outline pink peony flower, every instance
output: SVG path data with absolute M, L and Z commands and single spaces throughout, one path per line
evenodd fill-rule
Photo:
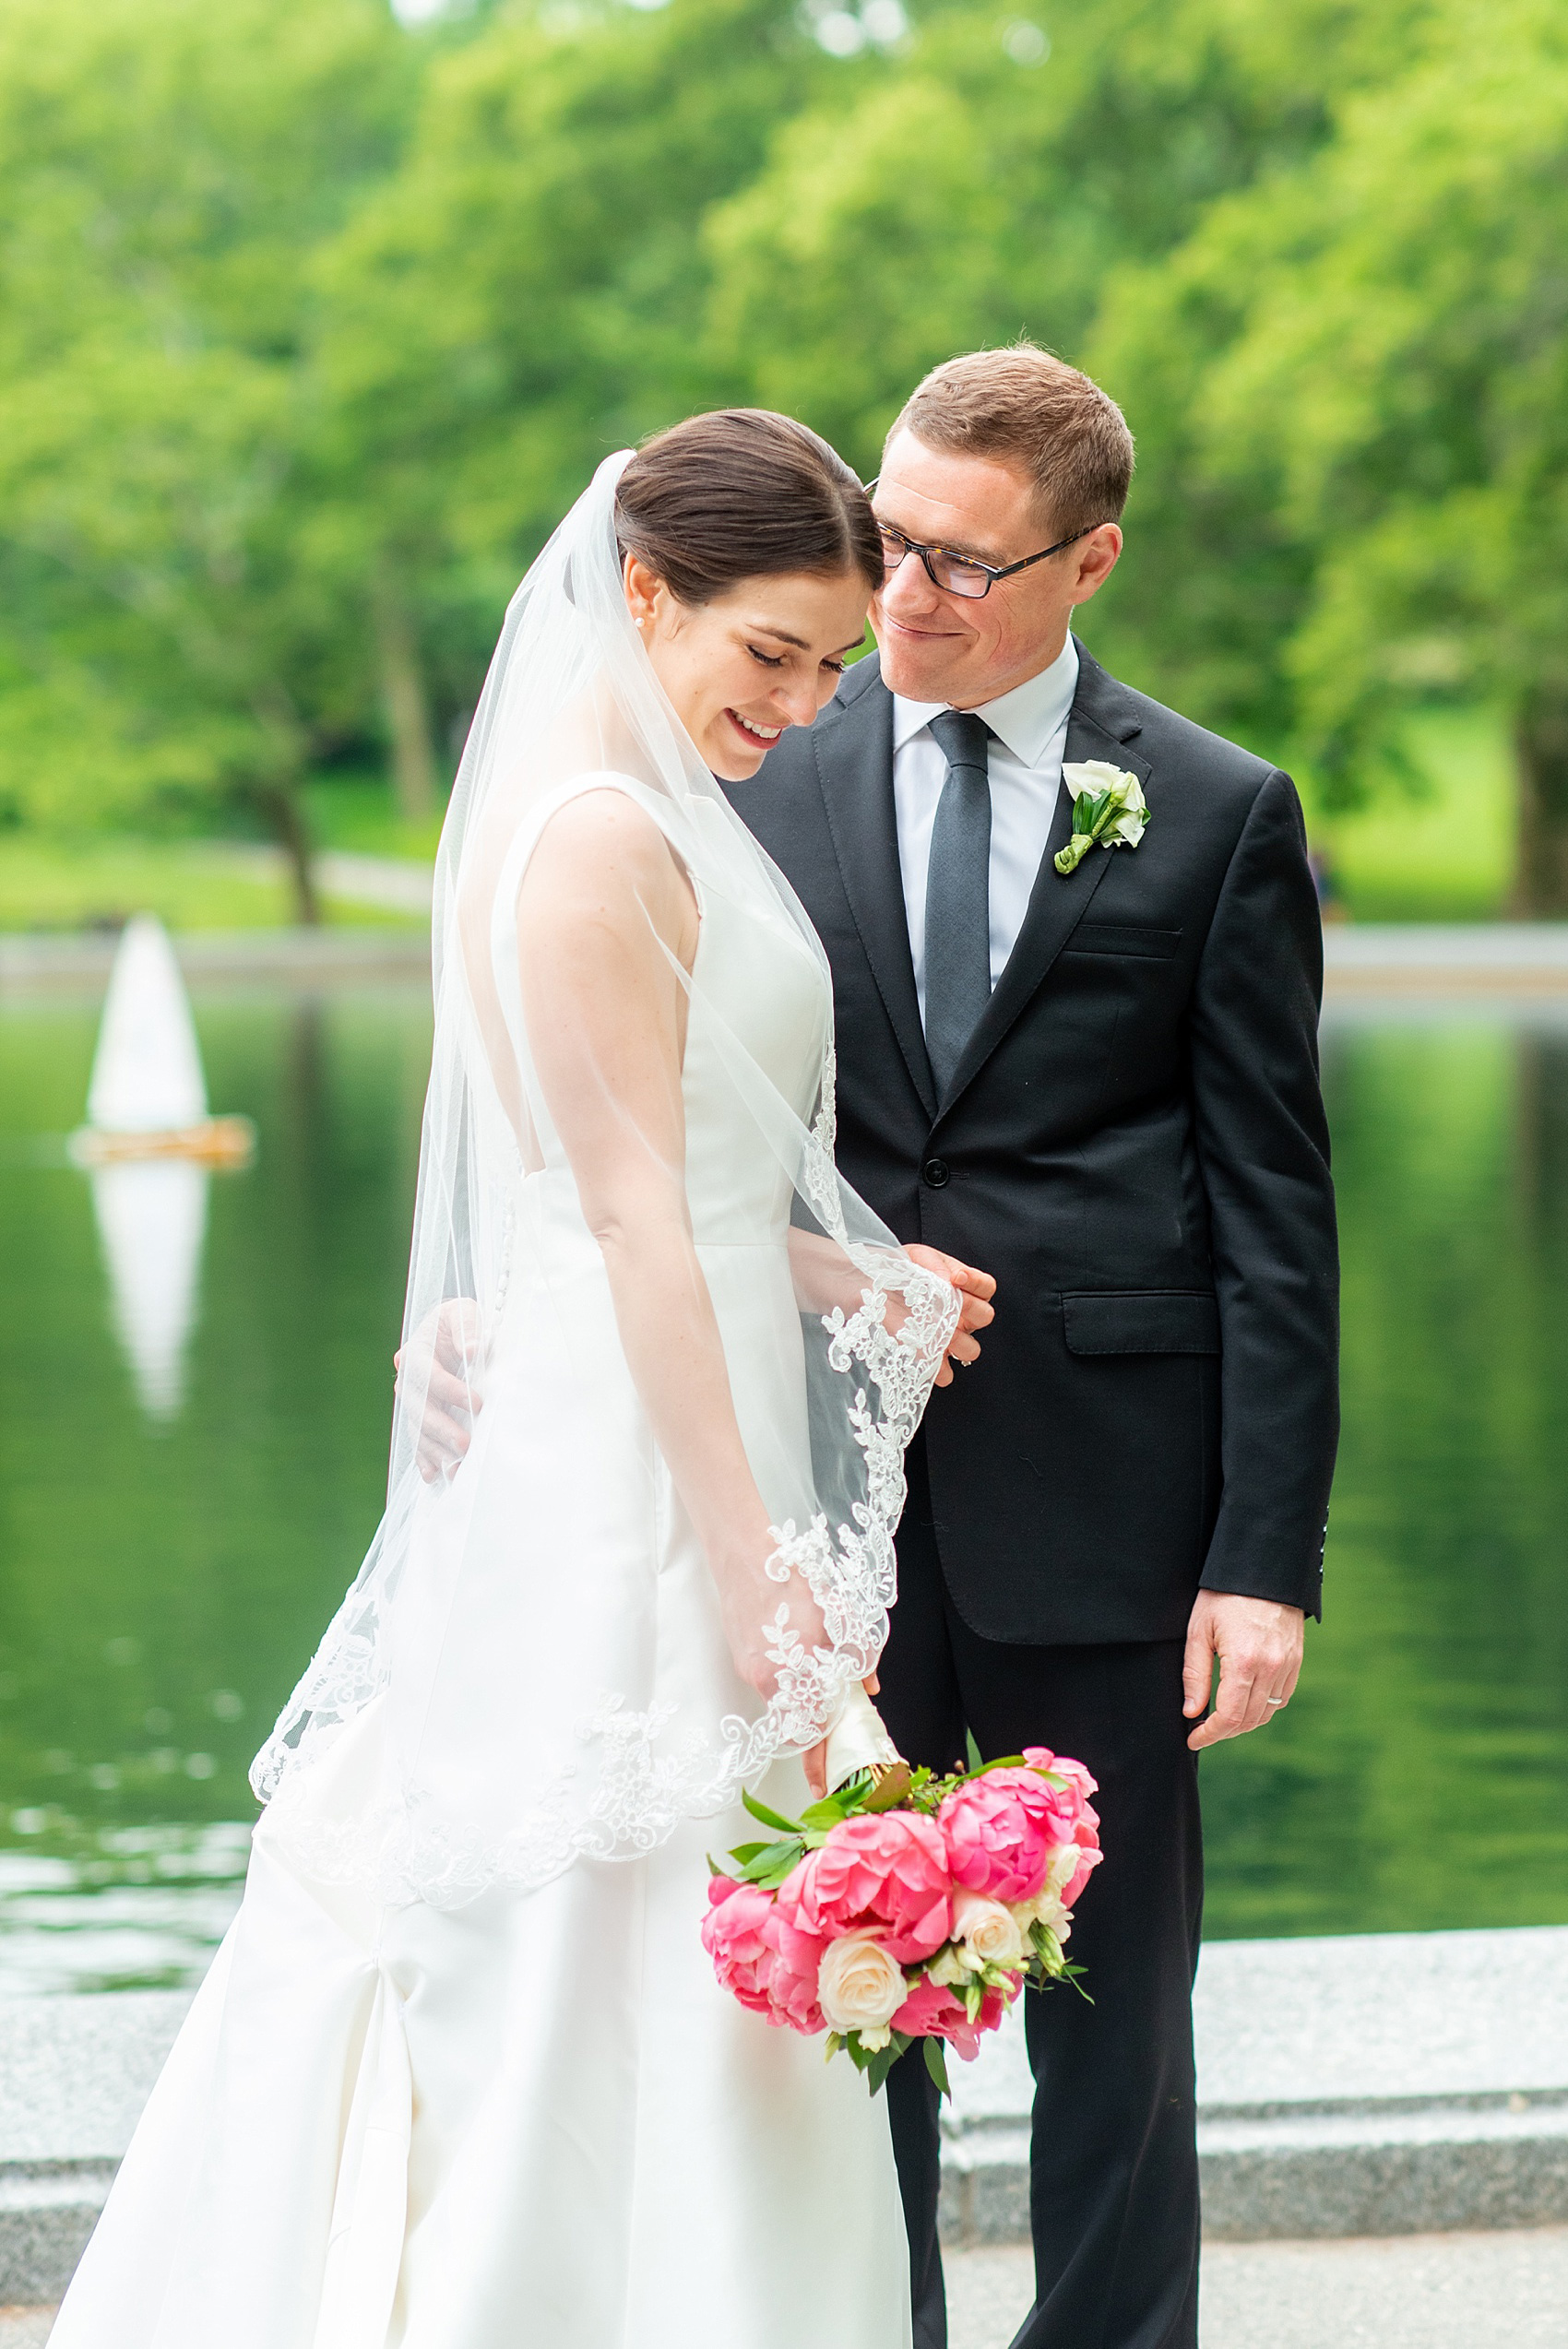
M 725 1876 L 714 1876 L 708 1883 L 709 1910 L 702 1924 L 701 1939 L 713 1962 L 719 1984 L 750 2010 L 774 2020 L 774 2002 L 768 1984 L 777 1955 L 766 1934 L 774 1905 L 769 1893 Z
M 938 1823 L 918 1813 L 896 1811 L 853 1817 L 833 1829 L 825 1844 L 808 1856 L 780 1888 L 777 1902 L 781 1917 L 799 1931 L 831 1940 L 858 1928 L 881 1925 L 887 1952 L 901 1964 L 917 1963 L 939 1948 L 951 1933 L 951 1877 L 946 1843 Z
M 952 1989 L 923 1976 L 893 2017 L 892 2029 L 909 2036 L 939 2036 L 950 2042 L 964 2060 L 973 2060 L 979 2052 L 980 2038 L 998 2027 L 1009 2001 L 1001 1987 L 987 1988 L 979 2018 L 971 2023 L 965 2004 Z
M 955 1883 L 1008 1904 L 1032 1900 L 1042 1890 L 1054 1849 L 1067 1845 L 1098 1851 L 1098 1818 L 1087 1799 L 1096 1784 L 1080 1763 L 1060 1760 L 1044 1748 L 1030 1748 L 1025 1756 L 1027 1767 L 993 1771 L 960 1785 L 942 1805 L 937 1816 L 946 1837 Z M 1094 1862 L 1075 1863 L 1074 1888 L 1079 1890 Z M 1038 1773 L 1048 1769 L 1068 1782 L 1063 1787 L 1051 1787 Z
M 1055 1872 L 1062 1878 L 1058 1888 L 1065 1905 L 1072 1906 L 1101 1857 L 1099 1815 L 1087 1798 L 1098 1790 L 1097 1783 L 1081 1762 L 1054 1754 L 1043 1748 L 1025 1749 L 1025 1761 L 1068 1781 L 1068 1790 L 1055 1797 L 1059 1819 L 1072 1821 L 1071 1833 L 1062 1834 L 1061 1844 L 1075 1845 L 1081 1855 L 1069 1873 L 1063 1873 L 1059 1860 Z
M 818 1999 L 818 1977 L 826 1942 L 816 1936 L 798 1930 L 780 1914 L 775 1903 L 766 1929 L 776 1953 L 767 1982 L 776 2010 L 769 2020 L 812 2036 L 827 2027 Z
M 700 1932 L 720 1986 L 775 2027 L 789 2027 L 810 2036 L 826 2028 L 816 1993 L 824 1942 L 794 1928 L 779 1916 L 771 1892 L 721 1875 L 709 1880 L 709 1909 Z

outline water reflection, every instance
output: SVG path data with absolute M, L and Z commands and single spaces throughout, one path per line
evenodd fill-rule
M 208 1192 L 203 1285 L 179 1417 L 151 1420 L 105 1343 L 97 1211 L 78 1174 L 44 1165 L 24 1138 L 66 1132 L 80 1112 L 97 1023 L 91 1006 L 12 1003 L 0 1017 L 0 1323 L 31 1338 L 0 1352 L 0 1989 L 178 1979 L 196 1973 L 232 1906 L 252 1816 L 244 1769 L 356 1568 L 379 1512 L 430 1026 L 421 991 L 276 994 L 200 999 L 196 1024 L 214 1097 L 255 1115 L 261 1142 L 254 1167 Z M 1206 1759 L 1210 1932 L 1218 1935 L 1568 1921 L 1568 1027 L 1444 1015 L 1331 1027 L 1324 1039 L 1346 1259 L 1345 1442 L 1331 1524 L 1325 1625 L 1313 1635 L 1302 1692 L 1275 1727 Z
M 89 1184 L 36 1140 L 69 1131 L 81 1112 L 99 1019 L 93 1004 L 40 1000 L 0 1006 L 0 1324 L 30 1335 L 0 1354 L 0 1990 L 65 1981 L 170 1981 L 197 1970 L 231 1904 L 254 1809 L 244 1776 L 248 1762 L 361 1560 L 383 1501 L 390 1395 L 429 1045 L 428 998 L 417 983 L 310 999 L 281 991 L 208 995 L 196 1011 L 213 1098 L 254 1113 L 260 1131 L 255 1163 L 208 1189 L 202 1306 L 187 1338 L 184 1402 L 177 1417 L 152 1419 L 105 1335 L 103 1247 Z M 155 1829 L 176 1839 L 150 1857 L 123 1840 Z
M 89 1176 L 95 1215 L 110 1284 L 113 1324 L 130 1367 L 142 1407 L 154 1421 L 167 1421 L 178 1414 L 184 1394 L 185 1347 L 196 1318 L 210 1176 L 206 1168 L 187 1161 L 146 1159 L 96 1168 Z
M 103 1833 L 90 1857 L 75 1860 L 24 1849 L 0 1850 L 0 1958 L 6 1996 L 127 1987 L 181 1987 L 197 1980 L 239 1904 L 251 1835 L 247 1823 L 223 1823 L 201 1831 L 168 1826 Z

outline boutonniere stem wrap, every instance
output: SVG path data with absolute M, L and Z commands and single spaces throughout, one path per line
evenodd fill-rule
M 1134 775 L 1100 760 L 1063 765 L 1063 783 L 1074 791 L 1073 834 L 1068 844 L 1053 859 L 1056 871 L 1064 876 L 1073 872 L 1091 847 L 1137 848 L 1150 818 L 1139 781 Z

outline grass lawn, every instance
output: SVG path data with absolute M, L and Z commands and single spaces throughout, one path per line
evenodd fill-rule
M 372 774 L 346 778 L 321 778 L 308 787 L 305 796 L 314 836 L 323 848 L 433 863 L 445 812 L 439 805 L 426 821 L 413 825 L 402 819 L 388 784 Z
M 107 835 L 67 840 L 25 833 L 0 834 L 0 932 L 69 932 L 119 927 L 133 912 L 152 911 L 175 931 L 278 929 L 294 920 L 292 892 L 267 858 L 236 844 L 146 839 Z M 398 915 L 327 899 L 324 910 L 331 923 L 379 927 L 402 926 Z
M 1309 786 L 1303 789 L 1312 845 L 1327 857 L 1336 896 L 1351 919 L 1372 921 L 1467 921 L 1503 917 L 1515 864 L 1515 833 L 1511 749 L 1503 725 L 1488 712 L 1467 711 L 1429 715 L 1412 723 L 1408 747 L 1426 781 L 1422 796 L 1390 795 L 1354 815 L 1327 814 L 1314 805 Z

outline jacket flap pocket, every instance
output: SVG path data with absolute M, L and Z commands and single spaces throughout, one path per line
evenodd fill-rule
M 1066 1345 L 1076 1355 L 1165 1353 L 1219 1355 L 1221 1348 L 1218 1304 L 1213 1293 L 1182 1291 L 1105 1291 L 1065 1294 L 1063 1299 Z
M 1080 923 L 1071 936 L 1065 952 L 1163 959 L 1173 957 L 1179 950 L 1182 935 L 1181 930 L 1169 930 L 1134 925 L 1117 925 L 1087 921 Z

